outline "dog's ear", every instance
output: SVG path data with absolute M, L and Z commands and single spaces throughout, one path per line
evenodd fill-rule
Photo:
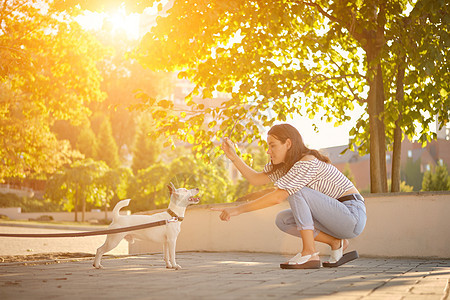
M 167 186 L 171 195 L 172 194 L 174 193 L 176 189 L 172 182 L 171 181 L 169 185 L 167 185 Z

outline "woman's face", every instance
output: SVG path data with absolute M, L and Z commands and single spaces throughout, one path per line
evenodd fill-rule
M 268 147 L 267 154 L 269 154 L 271 158 L 272 162 L 272 164 L 279 164 L 285 161 L 286 154 L 289 149 L 290 149 L 291 145 L 291 140 L 289 139 L 288 138 L 284 144 L 273 136 L 269 135 L 267 139 Z

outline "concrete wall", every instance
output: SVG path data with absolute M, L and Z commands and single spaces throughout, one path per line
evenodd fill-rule
M 450 258 L 450 192 L 426 192 L 422 193 L 407 193 L 372 195 L 365 196 L 368 218 L 365 230 L 360 236 L 350 241 L 349 250 L 357 249 L 361 256 L 384 257 L 403 257 Z M 301 240 L 283 233 L 274 224 L 275 217 L 278 212 L 289 207 L 289 203 L 285 202 L 279 205 L 241 215 L 233 218 L 228 222 L 220 221 L 218 212 L 211 211 L 211 207 L 233 205 L 237 204 L 193 206 L 188 209 L 177 244 L 177 251 L 231 251 L 264 252 L 295 254 L 301 249 Z M 151 242 L 137 241 L 129 247 L 131 254 L 154 252 L 162 252 L 162 246 Z M 317 248 L 323 256 L 329 254 L 329 247 L 317 242 Z

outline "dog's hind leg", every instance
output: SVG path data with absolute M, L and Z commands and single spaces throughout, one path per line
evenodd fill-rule
M 103 268 L 101 264 L 101 260 L 103 255 L 108 252 L 115 248 L 120 242 L 123 239 L 124 235 L 122 234 L 115 234 L 111 235 L 108 235 L 104 244 L 100 247 L 97 250 L 93 265 L 94 267 L 98 269 Z

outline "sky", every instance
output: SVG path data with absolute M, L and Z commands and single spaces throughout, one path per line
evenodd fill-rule
M 334 127 L 333 123 L 327 123 L 324 121 L 315 124 L 318 128 L 318 132 L 315 132 L 313 125 L 313 120 L 306 117 L 300 117 L 294 120 L 286 122 L 292 125 L 299 130 L 300 134 L 301 134 L 305 144 L 312 149 L 319 149 L 343 145 L 347 145 L 349 140 L 349 132 L 356 122 L 352 122 L 353 120 L 343 124 L 338 127 Z
M 306 117 L 302 117 L 300 116 L 290 119 L 282 123 L 287 123 L 295 127 L 300 133 L 306 146 L 312 149 L 319 149 L 337 146 L 347 145 L 349 141 L 349 131 L 355 126 L 357 121 L 363 112 L 363 108 L 356 108 L 352 112 L 348 112 L 352 119 L 349 121 L 339 126 L 335 127 L 333 123 L 329 123 L 320 120 L 320 115 L 318 115 L 313 119 Z M 317 127 L 318 131 L 316 133 L 314 123 Z

